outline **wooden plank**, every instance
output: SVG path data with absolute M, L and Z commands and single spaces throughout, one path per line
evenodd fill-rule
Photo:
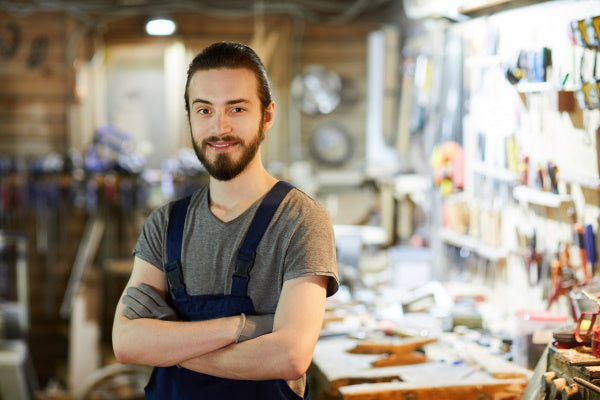
M 331 41 L 340 41 L 365 38 L 365 42 L 367 35 L 374 30 L 380 28 L 380 24 L 370 23 L 364 23 L 359 21 L 345 24 L 320 24 L 310 23 L 306 26 L 303 37 L 304 41 L 309 41 L 314 40 L 318 41 L 324 38 Z
M 401 365 L 407 365 L 423 363 L 427 362 L 427 358 L 425 354 L 415 351 L 410 352 L 392 353 L 387 356 L 372 362 L 372 367 L 385 367 Z
M 36 95 L 43 96 L 56 94 L 66 96 L 70 91 L 70 83 L 66 76 L 61 73 L 51 73 L 46 76 L 37 73 L 33 74 L 16 74 L 8 76 L 0 76 L 0 84 L 4 95 Z
M 353 80 L 353 84 L 357 87 L 361 87 L 365 84 L 364 80 L 366 79 L 366 65 L 358 62 L 355 60 L 341 60 L 333 58 L 317 58 L 312 56 L 303 58 L 303 65 L 305 66 L 313 64 L 319 64 L 326 68 L 326 69 L 334 71 L 342 77 Z
M 415 337 L 413 338 L 408 338 L 396 340 L 382 341 L 371 341 L 367 340 L 359 341 L 354 348 L 348 350 L 349 353 L 358 354 L 371 354 L 394 353 L 398 353 L 415 350 L 423 346 L 437 341 L 437 338 L 423 338 Z
M 302 48 L 302 53 L 303 57 L 314 58 L 336 58 L 341 60 L 348 59 L 356 61 L 361 60 L 366 61 L 367 50 L 366 45 L 366 40 L 363 42 L 341 42 L 330 40 L 322 40 L 319 42 L 305 42 Z
M 461 357 L 468 362 L 478 365 L 481 369 L 485 371 L 492 377 L 498 379 L 528 379 L 532 376 L 532 371 L 517 364 L 508 361 L 501 356 L 490 353 L 489 349 L 481 346 L 475 343 L 467 342 L 456 336 L 452 335 L 444 335 L 440 342 L 432 345 L 427 349 L 433 352 L 438 351 L 438 348 L 444 345 L 462 349 Z
M 425 345 L 424 349 L 429 361 L 421 364 L 383 367 L 373 367 L 372 363 L 381 356 L 374 354 L 353 354 L 349 352 L 359 341 L 347 338 L 320 339 L 317 344 L 313 357 L 312 373 L 317 377 L 320 387 L 330 396 L 336 397 L 344 387 L 355 382 L 390 382 L 394 380 L 417 387 L 451 386 L 458 382 L 466 384 L 472 383 L 477 384 L 483 382 L 493 385 L 497 382 L 524 382 L 520 391 L 524 388 L 531 372 L 526 369 L 502 359 L 507 365 L 495 359 L 486 348 L 481 348 L 481 354 L 464 343 L 460 347 L 456 346 L 460 338 L 451 334 L 440 336 L 437 342 Z M 460 355 L 456 352 L 460 348 Z
M 16 126 L 22 125 L 31 126 L 44 125 L 65 124 L 65 113 L 45 114 L 33 111 L 29 113 L 20 113 L 0 112 L 0 126 L 5 125 L 18 125 Z
M 12 139 L 26 138 L 33 139 L 46 136 L 55 137 L 65 137 L 66 133 L 66 124 L 64 120 L 62 121 L 58 120 L 53 122 L 51 121 L 6 121 L 0 119 L 0 133 L 4 139 Z
M 399 382 L 375 383 L 346 386 L 339 389 L 343 400 L 403 400 L 409 398 L 413 400 L 475 400 L 483 398 L 490 398 L 507 400 L 511 399 L 516 400 L 520 399 L 527 384 L 527 380 L 521 379 L 513 380 L 496 380 L 461 383 L 456 382 L 434 383 L 427 385 Z
M 5 94 L 3 90 L 0 94 L 0 107 L 8 106 L 12 106 L 17 103 L 30 104 L 43 104 L 45 105 L 51 103 L 64 104 L 67 100 L 64 94 L 58 93 L 46 93 L 42 94 L 36 93 L 6 93 Z
M 33 98 L 28 98 L 21 96 L 0 96 L 0 118 L 8 116 L 34 118 L 39 118 L 47 116 L 66 115 L 67 107 L 64 98 L 51 99 L 53 98 L 36 100 Z
M 34 70 L 49 66 L 62 65 L 66 65 L 66 44 L 67 38 L 63 37 L 63 32 L 46 32 L 35 36 L 29 35 L 21 39 L 21 43 L 16 53 L 12 57 L 3 59 L 0 69 L 0 73 L 4 73 L 18 67 L 24 70 Z M 46 40 L 46 47 L 43 53 L 44 57 L 43 61 L 38 68 L 30 68 L 27 63 L 31 55 L 34 41 L 40 39 Z
M 0 154 L 9 154 L 15 156 L 20 156 L 24 157 L 31 156 L 41 156 L 46 155 L 52 152 L 58 152 L 62 153 L 66 151 L 66 142 L 64 138 L 54 137 L 37 137 L 33 140 L 29 140 L 28 138 L 7 138 L 0 132 Z

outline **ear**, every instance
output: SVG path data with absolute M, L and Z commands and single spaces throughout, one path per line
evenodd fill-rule
M 266 132 L 272 126 L 274 122 L 275 112 L 275 106 L 274 102 L 272 102 L 265 108 L 264 112 L 263 127 L 263 132 Z

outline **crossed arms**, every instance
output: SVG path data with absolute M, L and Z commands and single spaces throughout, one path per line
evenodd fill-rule
M 234 343 L 241 323 L 241 316 L 235 316 L 195 322 L 169 321 L 147 318 L 129 319 L 123 315 L 124 305 L 120 300 L 116 310 L 113 328 L 113 348 L 118 362 L 162 366 L 178 365 L 195 371 L 226 378 L 254 380 L 283 379 L 290 380 L 300 378 L 308 369 L 321 326 L 324 313 L 327 278 L 323 276 L 308 276 L 292 279 L 284 282 L 274 319 L 273 332 L 241 343 Z M 132 274 L 127 286 L 136 286 L 143 282 L 152 287 L 164 297 L 166 292 L 163 272 L 147 262 L 135 257 Z

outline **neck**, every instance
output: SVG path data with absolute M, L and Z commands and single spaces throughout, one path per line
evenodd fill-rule
M 225 222 L 232 220 L 241 214 L 257 200 L 268 192 L 277 181 L 277 179 L 271 176 L 264 168 L 259 159 L 255 159 L 244 171 L 234 178 L 228 181 L 220 181 L 211 177 L 209 182 L 210 194 L 209 202 L 211 211 L 216 217 Z

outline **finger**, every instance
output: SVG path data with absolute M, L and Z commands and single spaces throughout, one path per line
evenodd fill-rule
M 138 287 L 133 287 L 131 286 L 126 289 L 126 294 L 141 302 L 148 301 L 149 299 L 147 294 L 141 291 Z
M 152 299 L 157 305 L 162 306 L 166 306 L 167 304 L 166 302 L 160 294 L 150 286 L 144 283 L 142 283 L 138 285 L 138 289 Z
M 128 319 L 137 319 L 142 317 L 139 315 L 129 307 L 125 307 L 127 308 L 124 308 L 123 313 Z
M 134 297 L 127 295 L 123 297 L 122 302 L 140 316 L 140 317 L 145 318 L 152 317 L 153 315 L 151 311 Z
M 141 290 L 137 287 L 127 287 L 126 294 L 137 301 L 143 305 L 151 311 L 157 307 L 156 301 L 150 296 Z

